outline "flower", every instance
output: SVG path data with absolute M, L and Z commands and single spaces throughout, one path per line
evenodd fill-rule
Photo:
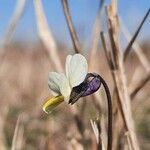
M 72 56 L 70 55 L 67 56 L 66 61 L 65 70 L 66 74 L 61 73 L 51 72 L 49 74 L 49 78 L 48 83 L 49 87 L 52 91 L 52 92 L 55 97 L 51 98 L 47 98 L 46 102 L 43 106 L 43 110 L 47 113 L 51 112 L 55 107 L 64 101 L 65 101 L 69 104 L 73 104 L 81 97 L 87 96 L 92 94 L 98 90 L 100 88 L 101 84 L 103 85 L 106 93 L 107 98 L 108 110 L 108 149 L 111 149 L 112 141 L 112 104 L 110 92 L 107 84 L 103 78 L 99 75 L 96 73 L 88 73 L 88 66 L 85 57 L 80 54 L 76 54 Z
M 47 113 L 51 112 L 55 107 L 64 101 L 68 103 L 74 104 L 80 97 L 83 97 L 91 94 L 98 90 L 100 86 L 100 79 L 98 74 L 92 73 L 88 73 L 88 66 L 87 61 L 84 56 L 83 56 L 80 54 L 79 54 L 72 55 L 68 55 L 66 59 L 65 70 L 65 74 L 62 73 L 50 72 L 49 75 L 48 85 L 52 92 L 52 93 L 55 97 L 46 99 L 46 103 L 43 106 L 43 110 Z
M 84 97 L 92 94 L 97 91 L 100 87 L 101 83 L 101 78 L 98 74 L 94 73 L 88 73 L 84 81 L 79 85 L 75 87 L 73 87 L 70 97 L 69 103 L 74 104 L 80 97 Z
M 52 72 L 50 72 L 49 75 L 48 85 L 52 92 L 52 94 L 57 97 L 55 97 L 51 99 L 48 98 L 46 103 L 43 105 L 43 109 L 45 112 L 49 112 L 50 111 L 59 104 L 63 101 L 69 102 L 69 99 L 72 88 L 79 85 L 79 84 L 83 82 L 87 74 L 88 68 L 87 62 L 85 58 L 85 57 L 80 54 L 76 54 L 74 55 L 68 55 L 66 59 L 65 69 L 65 73 L 67 74 Z

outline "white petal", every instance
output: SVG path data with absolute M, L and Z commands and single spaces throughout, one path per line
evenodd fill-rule
M 50 72 L 49 75 L 49 79 L 48 84 L 50 89 L 54 92 L 51 93 L 56 96 L 57 95 L 62 95 L 64 96 L 64 100 L 68 102 L 69 101 L 69 97 L 70 97 L 71 90 L 68 79 L 67 78 L 62 72 L 61 74 L 54 72 Z
M 61 94 L 60 91 L 60 87 L 59 87 L 61 79 L 61 74 L 54 72 L 50 72 L 49 74 L 48 85 L 51 90 L 52 90 L 52 94 L 55 95 L 60 95 Z
M 78 85 L 83 82 L 87 74 L 88 68 L 87 62 L 85 58 L 85 57 L 80 54 L 76 54 L 71 57 L 69 55 L 66 60 L 66 72 L 68 79 L 69 77 L 69 82 L 71 87 L 74 87 Z
M 71 90 L 68 79 L 67 78 L 63 73 L 61 76 L 60 89 L 61 94 L 64 96 L 64 99 L 67 103 L 69 101 Z
M 69 78 L 69 74 L 70 62 L 72 58 L 72 55 L 68 55 L 66 59 L 65 69 L 67 78 Z

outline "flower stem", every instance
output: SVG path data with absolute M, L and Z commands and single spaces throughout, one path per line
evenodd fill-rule
M 100 76 L 101 82 L 103 85 L 106 93 L 108 106 L 108 137 L 107 150 L 112 150 L 112 102 L 110 92 L 107 84 L 104 79 Z

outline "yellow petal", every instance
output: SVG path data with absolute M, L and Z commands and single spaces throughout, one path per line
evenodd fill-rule
M 59 96 L 57 96 L 52 98 L 48 97 L 46 100 L 46 101 L 43 106 L 43 111 L 47 113 L 53 112 L 51 111 L 57 106 L 64 101 L 64 97 L 61 95 Z

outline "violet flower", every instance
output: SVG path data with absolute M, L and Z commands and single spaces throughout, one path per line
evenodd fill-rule
M 51 98 L 47 98 L 46 102 L 43 106 L 43 110 L 47 113 L 51 112 L 55 107 L 64 101 L 68 103 L 74 104 L 77 100 L 81 97 L 87 96 L 92 94 L 98 90 L 101 84 L 100 77 L 98 74 L 94 73 L 88 73 L 88 66 L 87 61 L 83 55 L 79 54 L 74 54 L 76 55 L 68 55 L 66 59 L 65 69 L 66 73 L 67 74 L 52 72 L 49 73 L 49 78 L 48 83 L 50 90 L 51 88 L 52 94 L 56 97 Z

